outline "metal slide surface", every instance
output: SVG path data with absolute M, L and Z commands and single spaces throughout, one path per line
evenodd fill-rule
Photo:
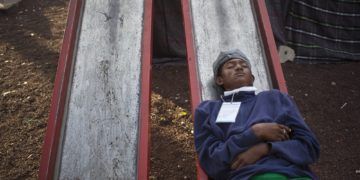
M 56 78 L 53 99 L 40 167 L 39 179 L 148 179 L 149 165 L 148 156 L 150 91 L 152 26 L 152 0 L 111 0 L 107 1 L 89 0 L 71 0 L 67 30 L 65 34 L 63 47 L 60 57 Z M 259 17 L 261 22 L 257 24 L 253 6 L 251 0 L 232 1 L 204 0 L 182 0 L 182 6 L 186 38 L 187 60 L 188 60 L 193 112 L 197 105 L 201 100 L 214 98 L 212 86 L 208 83 L 212 80 L 212 64 L 221 50 L 238 48 L 245 52 L 252 61 L 252 69 L 256 79 L 254 84 L 260 91 L 270 89 L 274 85 L 286 90 L 281 69 L 277 61 L 273 61 L 276 54 L 270 25 L 264 14 Z M 81 13 L 79 27 L 76 27 L 78 14 L 74 9 L 78 9 L 80 3 L 84 4 Z M 199 168 L 198 179 L 207 179 L 206 175 Z M 257 25 L 268 24 L 259 31 Z M 263 0 L 255 0 L 261 4 L 265 8 Z M 261 12 L 264 8 L 256 9 Z
M 222 1 L 216 0 L 190 0 L 193 27 L 194 41 L 196 49 L 197 66 L 201 88 L 202 99 L 214 99 L 213 89 L 210 83 L 213 77 L 212 64 L 216 59 L 220 51 L 237 48 L 243 51 L 251 61 L 252 67 L 252 71 L 255 77 L 254 86 L 258 88 L 258 91 L 268 90 L 272 87 L 267 67 L 266 56 L 265 56 L 262 45 L 261 37 L 258 31 L 256 20 L 256 15 L 253 9 L 251 0 L 243 0 L 239 1 L 231 0 Z
M 79 31 L 79 36 L 75 55 L 72 80 L 68 99 L 67 113 L 64 117 L 62 144 L 59 148 L 59 153 L 57 177 L 61 179 L 136 179 L 136 171 L 140 91 L 141 53 L 144 7 L 144 0 L 112 0 L 108 1 L 86 0 Z
M 182 0 L 182 7 L 185 33 L 186 35 L 186 46 L 192 109 L 193 117 L 196 108 L 201 101 L 216 98 L 215 91 L 213 87 L 213 77 L 212 64 L 216 59 L 220 51 L 237 48 L 242 50 L 250 60 L 252 65 L 252 71 L 255 77 L 254 86 L 258 87 L 258 92 L 272 88 L 276 88 L 283 92 L 287 92 L 286 84 L 281 67 L 269 19 L 264 0 L 243 0 L 239 1 L 229 0 L 220 1 L 214 0 L 207 1 L 203 0 Z M 202 180 L 209 179 L 197 162 L 197 178 Z

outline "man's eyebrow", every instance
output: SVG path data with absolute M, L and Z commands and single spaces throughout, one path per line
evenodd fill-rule
M 226 62 L 226 64 L 233 64 L 237 62 L 235 61 L 230 61 Z
M 238 62 L 237 61 L 229 61 L 225 64 L 231 64 L 229 63 L 233 64 Z M 240 60 L 241 65 L 242 64 L 246 64 L 247 66 L 247 62 L 246 61 Z

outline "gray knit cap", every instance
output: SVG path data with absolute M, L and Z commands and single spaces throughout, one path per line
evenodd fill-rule
M 217 92 L 217 93 L 222 94 L 224 90 L 223 89 L 222 87 L 217 85 L 215 81 L 216 81 L 216 78 L 218 75 L 219 70 L 222 65 L 228 61 L 232 59 L 241 59 L 245 61 L 250 69 L 251 69 L 251 66 L 250 61 L 243 52 L 238 49 L 232 49 L 234 50 L 224 51 L 220 52 L 216 60 L 213 64 L 214 82 L 215 88 Z
M 245 61 L 248 65 L 251 70 L 251 65 L 249 60 L 243 52 L 238 49 L 233 49 L 235 50 L 224 51 L 220 52 L 216 60 L 213 64 L 213 68 L 214 76 L 215 79 L 218 74 L 219 69 L 223 64 L 232 59 L 241 59 Z

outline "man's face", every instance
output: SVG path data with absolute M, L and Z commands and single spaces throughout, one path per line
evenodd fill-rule
M 253 85 L 254 77 L 251 72 L 250 68 L 244 60 L 240 59 L 232 59 L 223 64 L 218 75 L 216 79 L 216 83 L 221 86 L 227 91 L 239 88 L 245 86 L 249 86 Z

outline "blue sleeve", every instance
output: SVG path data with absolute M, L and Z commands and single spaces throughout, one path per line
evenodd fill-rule
M 260 142 L 261 140 L 257 138 L 251 128 L 247 129 L 243 133 L 230 136 L 227 140 L 218 135 L 217 129 L 212 128 L 210 124 L 210 112 L 207 111 L 206 108 L 201 108 L 208 105 L 206 103 L 202 103 L 197 109 L 195 113 L 195 123 L 194 127 L 195 133 L 195 145 L 196 149 L 201 166 L 206 173 L 211 177 L 217 179 L 226 177 L 230 170 L 230 165 L 233 160 L 239 153 L 243 152 L 252 146 Z
M 282 106 L 282 111 L 285 111 L 285 116 L 283 119 L 283 124 L 291 128 L 292 130 L 292 134 L 291 139 L 286 141 L 282 141 L 272 142 L 272 148 L 270 153 L 275 154 L 295 164 L 300 165 L 307 165 L 315 162 L 319 157 L 320 146 L 315 136 L 311 131 L 304 121 L 300 114 L 298 109 L 292 99 L 288 95 L 282 94 L 280 98 Z

